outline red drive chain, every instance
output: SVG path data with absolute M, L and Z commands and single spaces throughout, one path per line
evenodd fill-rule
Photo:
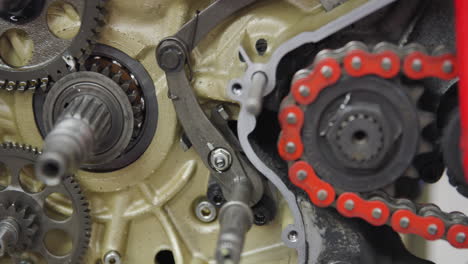
M 294 78 L 291 89 L 291 95 L 287 97 L 279 114 L 279 120 L 282 130 L 278 143 L 278 150 L 281 157 L 290 164 L 289 169 L 289 177 L 292 182 L 307 193 L 313 204 L 319 207 L 327 207 L 334 206 L 341 215 L 351 218 L 360 218 L 375 226 L 389 225 L 397 232 L 407 234 L 416 234 L 428 240 L 446 239 L 451 245 L 457 248 L 468 248 L 468 217 L 459 212 L 445 213 L 435 205 L 429 204 L 420 205 L 406 199 L 395 199 L 382 192 L 378 192 L 367 194 L 359 194 L 348 192 L 337 194 L 334 187 L 317 176 L 312 166 L 303 159 L 304 147 L 301 134 L 304 123 L 304 109 L 315 101 L 322 90 L 338 82 L 344 74 L 353 77 L 360 77 L 368 75 L 374 75 L 387 79 L 395 78 L 401 74 L 413 80 L 418 80 L 429 77 L 449 80 L 457 78 L 456 57 L 442 48 L 436 49 L 430 56 L 422 46 L 414 44 L 402 48 L 386 43 L 377 44 L 371 52 L 366 45 L 360 42 L 351 42 L 341 49 L 335 50 L 327 50 L 320 52 L 311 68 L 299 71 Z

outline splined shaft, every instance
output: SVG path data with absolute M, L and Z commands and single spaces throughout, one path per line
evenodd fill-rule
M 9 218 L 6 219 L 1 221 L 0 224 L 0 257 L 4 256 L 6 251 L 9 246 L 17 244 L 19 237 L 19 232 L 20 232 L 18 224 L 13 219 Z
M 111 113 L 105 104 L 99 99 L 91 95 L 84 95 L 76 98 L 64 109 L 51 132 L 46 137 L 42 155 L 40 156 L 36 165 L 36 175 L 48 185 L 56 185 L 60 183 L 63 176 L 74 173 L 87 159 L 93 152 L 100 141 L 103 139 L 110 129 L 111 125 Z

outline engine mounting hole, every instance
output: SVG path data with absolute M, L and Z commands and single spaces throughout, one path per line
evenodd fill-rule
M 234 94 L 238 96 L 240 96 L 242 93 L 242 89 L 243 89 L 241 85 L 242 84 L 236 83 L 232 85 L 232 90 L 233 94 Z
M 261 56 L 263 56 L 266 52 L 268 48 L 268 44 L 267 40 L 266 40 L 262 38 L 257 40 L 255 46 L 257 53 Z
M 362 144 L 366 143 L 368 139 L 368 135 L 365 131 L 361 130 L 359 130 L 354 133 L 353 134 L 352 139 L 355 144 Z

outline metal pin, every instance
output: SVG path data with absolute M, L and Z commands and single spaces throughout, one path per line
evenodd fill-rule
M 446 73 L 449 74 L 453 72 L 454 69 L 452 61 L 448 60 L 444 61 L 444 62 L 442 66 L 442 70 Z
M 361 69 L 362 65 L 362 61 L 360 57 L 356 56 L 354 57 L 353 57 L 351 61 L 351 66 L 352 64 L 353 69 L 357 70 Z
M 288 125 L 289 124 L 296 124 L 297 120 L 297 118 L 296 114 L 295 114 L 291 112 L 292 113 L 288 113 L 287 118 Z
M 349 211 L 352 211 L 354 209 L 355 205 L 354 201 L 350 199 L 346 201 L 344 205 L 345 209 Z
M 461 232 L 457 234 L 456 237 L 456 241 L 459 243 L 464 243 L 466 240 L 466 234 L 462 232 Z
M 323 66 L 321 69 L 321 73 L 324 77 L 328 79 L 328 78 L 332 77 L 333 71 L 333 69 L 329 66 Z
M 317 198 L 321 201 L 323 201 L 327 199 L 328 197 L 328 192 L 326 190 L 320 189 L 322 190 L 319 190 L 317 194 Z
M 427 231 L 428 233 L 432 235 L 436 235 L 438 231 L 438 229 L 437 225 L 433 224 L 432 224 L 428 226 Z
M 306 171 L 304 170 L 300 170 L 296 173 L 296 177 L 301 181 L 305 180 L 307 177 L 308 176 Z
M 422 70 L 423 66 L 423 62 L 419 59 L 415 59 L 412 64 L 412 69 L 417 72 L 420 72 Z
M 409 218 L 405 217 L 404 217 L 400 219 L 400 226 L 405 229 L 409 227 L 410 223 L 410 222 Z
M 382 216 L 382 210 L 379 208 L 375 208 L 372 212 L 372 214 L 373 218 L 378 219 L 380 219 Z
M 310 91 L 309 87 L 308 87 L 304 85 L 303 85 L 299 87 L 299 94 L 300 92 L 301 96 L 306 97 L 310 95 Z
M 286 151 L 291 154 L 295 152 L 296 150 L 296 145 L 292 142 L 288 142 L 286 145 Z
M 382 63 L 381 65 L 384 70 L 389 71 L 391 70 L 392 66 L 392 62 L 390 58 L 386 57 L 382 59 Z

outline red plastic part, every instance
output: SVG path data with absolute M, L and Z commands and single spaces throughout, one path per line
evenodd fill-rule
M 321 180 L 316 174 L 312 167 L 306 162 L 302 161 L 298 161 L 290 167 L 289 172 L 289 177 L 292 183 L 302 189 L 306 191 L 309 197 L 314 204 L 319 207 L 328 207 L 335 201 L 336 195 L 334 188 L 329 184 Z M 299 171 L 304 171 L 307 176 L 302 180 L 297 177 Z M 326 192 L 326 198 L 322 200 L 319 197 L 320 192 Z
M 431 216 L 427 217 L 423 217 L 419 216 L 408 210 L 397 210 L 393 215 L 391 221 L 392 228 L 396 231 L 400 233 L 407 234 L 415 234 L 420 236 L 428 240 L 435 240 L 439 239 L 443 237 L 445 232 L 445 226 L 442 220 Z M 402 227 L 400 224 L 401 219 L 405 217 L 409 220 L 409 224 L 407 228 Z M 429 226 L 433 224 L 437 226 L 437 232 L 433 235 L 428 232 Z
M 292 88 L 292 93 L 295 99 L 298 103 L 303 105 L 307 105 L 313 102 L 324 88 L 333 84 L 337 82 L 341 76 L 341 68 L 339 64 L 335 59 L 327 58 L 318 63 L 314 68 L 314 70 L 306 77 L 298 80 L 293 83 Z M 323 67 L 330 67 L 331 71 L 331 75 L 327 79 L 322 72 Z M 300 90 L 301 86 L 305 86 L 309 88 L 309 94 L 306 96 L 301 95 Z
M 406 75 L 410 78 L 416 80 L 433 77 L 438 78 L 445 80 L 450 80 L 455 78 L 458 76 L 458 72 L 456 58 L 453 54 L 447 54 L 439 56 L 429 56 L 421 52 L 414 52 L 405 57 L 403 68 Z M 420 60 L 422 64 L 421 65 L 421 71 L 416 71 L 412 66 L 416 60 Z M 452 70 L 448 73 L 444 72 L 443 67 L 446 62 L 450 62 L 452 66 Z
M 343 216 L 353 218 L 351 217 L 355 217 L 363 219 L 369 223 L 375 226 L 381 226 L 387 223 L 390 216 L 390 211 L 387 205 L 380 201 L 367 201 L 363 199 L 356 194 L 352 193 L 345 193 L 340 195 L 337 201 L 337 209 Z M 376 209 L 380 209 L 380 217 L 376 219 L 373 215 L 373 211 Z M 353 208 L 346 208 L 346 204 L 349 200 L 353 202 Z
M 376 54 L 372 54 L 361 50 L 355 50 L 350 52 L 345 56 L 344 61 L 344 67 L 348 74 L 354 77 L 359 77 L 367 75 L 374 74 L 383 78 L 389 79 L 395 77 L 400 71 L 401 65 L 401 61 L 398 55 L 391 51 L 384 51 L 380 53 Z M 359 58 L 361 66 L 357 69 L 353 67 L 353 59 Z M 389 60 L 390 64 L 390 69 L 384 69 L 383 64 L 384 60 Z
M 449 230 L 447 234 L 447 239 L 451 245 L 455 247 L 456 248 L 464 249 L 468 249 L 468 226 L 460 225 L 453 225 Z M 464 242 L 461 243 L 457 241 L 457 235 L 460 234 L 465 234 L 465 237 Z
M 304 121 L 304 114 L 300 108 L 295 105 L 291 105 L 293 106 L 288 106 L 282 109 L 279 116 L 279 120 L 282 130 L 278 144 L 278 151 L 280 155 L 284 160 L 289 161 L 293 161 L 298 159 L 302 156 L 303 152 L 303 145 L 300 134 Z M 291 142 L 296 146 L 294 152 L 290 153 L 286 151 L 286 145 Z M 292 124 L 288 123 L 288 114 L 294 114 L 296 118 L 296 122 Z
M 460 143 L 463 156 L 463 163 L 466 181 L 468 184 L 468 18 L 468 1 L 464 0 L 455 0 L 456 26 L 456 31 L 459 75 L 459 103 L 461 119 L 461 138 Z

